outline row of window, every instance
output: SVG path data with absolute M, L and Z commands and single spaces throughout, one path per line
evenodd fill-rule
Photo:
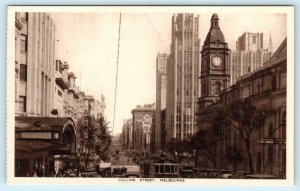
M 15 18 L 19 20 L 21 20 L 21 22 L 28 22 L 28 13 L 26 12 L 16 12 L 15 14 Z
M 286 73 L 281 73 L 283 74 L 279 74 L 278 82 L 275 75 L 267 75 L 256 79 L 250 82 L 249 83 L 248 85 L 244 85 L 243 87 L 240 87 L 240 90 L 241 98 L 246 98 L 252 95 L 255 95 L 269 91 L 274 90 L 278 87 L 281 88 L 285 88 L 286 86 Z M 235 90 L 235 92 L 228 92 L 225 99 L 227 99 L 226 101 L 230 103 L 234 100 L 237 99 L 239 99 L 239 90 Z M 250 88 L 250 83 L 252 85 Z M 252 90 L 251 88 L 252 86 Z

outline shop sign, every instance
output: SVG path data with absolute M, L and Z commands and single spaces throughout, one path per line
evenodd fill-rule
M 286 139 L 278 138 L 262 138 L 264 139 L 259 139 L 259 143 L 264 144 L 286 144 Z
M 147 114 L 144 116 L 143 117 L 142 125 L 143 127 L 144 133 L 151 133 L 152 119 L 151 115 Z

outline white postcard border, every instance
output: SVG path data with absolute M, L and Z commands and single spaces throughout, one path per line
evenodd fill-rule
M 202 6 L 81 6 L 8 6 L 7 35 L 7 81 L 6 86 L 7 94 L 7 118 L 6 129 L 7 134 L 6 141 L 6 152 L 7 156 L 6 166 L 7 184 L 53 184 L 57 185 L 62 184 L 85 185 L 89 184 L 98 185 L 109 185 L 118 184 L 131 185 L 135 184 L 167 185 L 171 184 L 186 185 L 202 185 L 222 186 L 226 185 L 245 186 L 288 186 L 293 185 L 294 181 L 294 104 L 294 17 L 294 6 Z M 287 16 L 287 86 L 287 128 L 287 139 L 286 143 L 287 159 L 286 180 L 270 180 L 238 179 L 200 179 L 172 178 L 174 179 L 165 178 L 161 179 L 157 178 L 152 181 L 141 178 L 136 178 L 135 181 L 127 181 L 117 178 L 50 178 L 14 177 L 14 159 L 15 131 L 14 112 L 15 108 L 14 97 L 15 81 L 14 74 L 14 52 L 15 48 L 14 37 L 15 33 L 14 22 L 14 12 L 73 12 L 88 13 L 92 12 L 115 13 L 166 13 L 186 12 L 197 13 L 248 13 L 255 12 L 267 13 L 285 13 Z

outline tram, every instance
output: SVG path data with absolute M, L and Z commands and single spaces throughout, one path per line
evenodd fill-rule
M 176 161 L 172 160 L 166 160 L 162 159 L 157 161 L 154 163 L 154 177 L 157 178 L 178 178 L 179 176 L 179 165 Z

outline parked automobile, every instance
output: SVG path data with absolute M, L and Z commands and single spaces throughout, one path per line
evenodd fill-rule
M 233 178 L 233 174 L 221 174 L 221 178 L 230 179 L 228 178 Z
M 96 171 L 92 172 L 84 172 L 82 173 L 82 177 L 100 177 Z
M 278 179 L 278 177 L 274 175 L 268 174 L 249 174 L 251 175 L 246 175 L 246 179 Z

